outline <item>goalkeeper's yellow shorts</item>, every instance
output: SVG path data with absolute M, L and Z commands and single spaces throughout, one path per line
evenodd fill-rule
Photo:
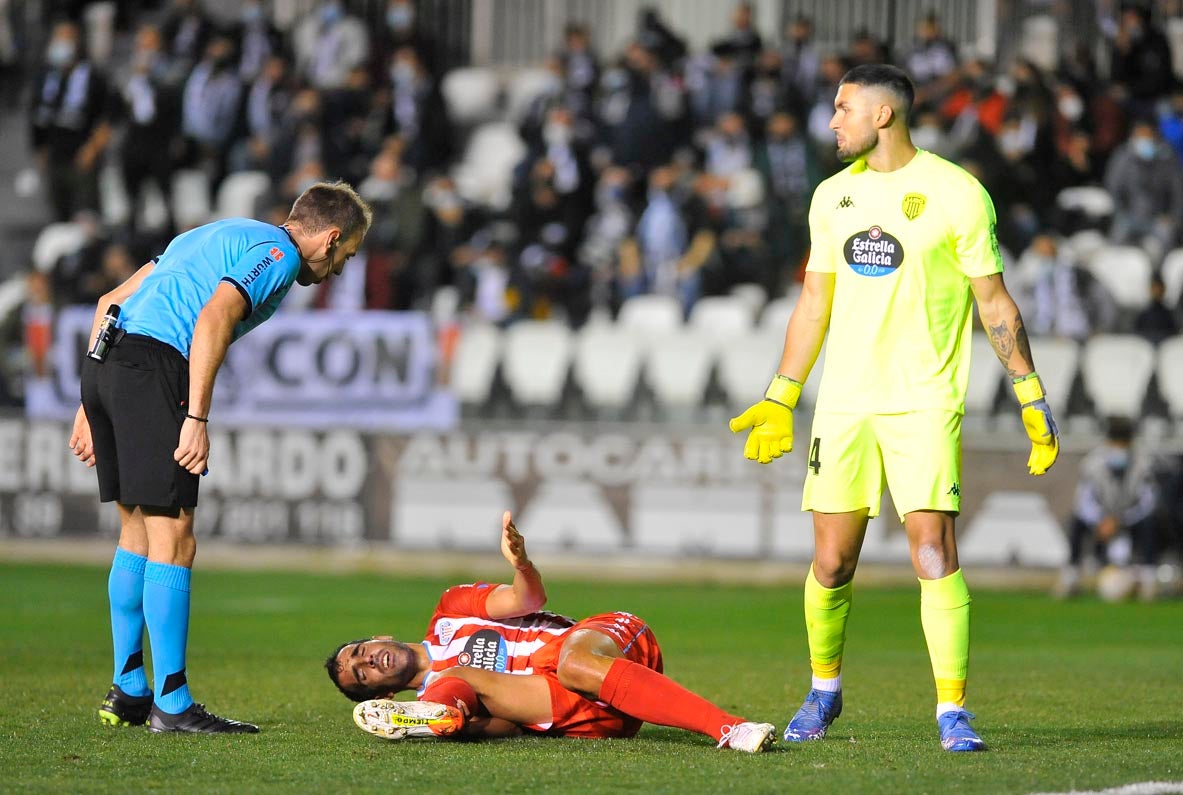
M 943 410 L 926 410 L 897 414 L 815 413 L 809 445 L 804 445 L 807 469 L 803 492 L 803 510 L 830 513 L 841 513 L 869 507 L 871 517 L 879 515 L 884 487 L 888 487 L 901 522 L 907 513 L 918 510 L 934 510 L 959 514 L 961 501 L 961 413 Z

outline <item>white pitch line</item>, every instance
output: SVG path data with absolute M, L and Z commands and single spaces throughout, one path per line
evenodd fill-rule
M 1152 781 L 1134 783 L 1101 790 L 1090 790 L 1086 791 L 1076 790 L 1058 793 L 1032 793 L 1032 795 L 1175 795 L 1183 792 L 1183 781 L 1167 782 Z

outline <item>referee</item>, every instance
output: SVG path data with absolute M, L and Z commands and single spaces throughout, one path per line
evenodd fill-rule
M 294 283 L 311 286 L 340 273 L 346 261 L 356 254 L 372 221 L 371 209 L 346 182 L 313 184 L 298 197 L 282 227 L 240 217 L 216 221 L 180 234 L 156 258 L 99 300 L 91 340 L 102 338 L 83 361 L 80 405 L 69 444 L 80 461 L 97 469 L 101 501 L 118 503 L 122 527 L 108 582 L 114 655 L 113 683 L 99 710 L 100 720 L 111 725 L 147 725 L 152 732 L 255 733 L 256 725 L 218 717 L 192 700 L 185 671 L 190 602 L 190 574 L 196 547 L 193 531 L 200 475 L 206 470 L 209 451 L 207 424 L 215 379 L 230 343 L 270 317 Z M 143 661 L 143 634 L 145 626 L 151 639 L 154 688 L 149 687 Z M 117 315 L 116 323 L 103 320 L 108 313 Z

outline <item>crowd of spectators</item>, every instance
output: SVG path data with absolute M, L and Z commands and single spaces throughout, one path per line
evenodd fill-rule
M 26 87 L 29 125 L 50 221 L 81 220 L 89 241 L 46 274 L 52 305 L 91 302 L 186 225 L 166 198 L 180 169 L 200 171 L 211 203 L 227 174 L 265 172 L 270 186 L 254 211 L 260 218 L 281 218 L 300 190 L 320 178 L 344 178 L 377 208 L 363 271 L 346 298 L 311 293 L 306 304 L 381 309 L 427 308 L 440 286 L 457 288 L 462 311 L 497 324 L 523 317 L 559 317 L 578 327 L 595 310 L 613 312 L 631 295 L 660 291 L 678 296 L 687 312 L 699 296 L 726 292 L 737 283 L 760 283 L 770 296 L 782 294 L 798 280 L 809 250 L 807 209 L 814 186 L 840 168 L 829 123 L 837 82 L 853 64 L 895 62 L 911 73 L 919 91 L 911 122 L 917 144 L 956 161 L 980 178 L 998 206 L 1000 242 L 1014 259 L 1013 289 L 1034 332 L 1081 339 L 1099 331 L 1135 330 L 1157 341 L 1180 331 L 1179 307 L 1165 304 L 1157 269 L 1179 241 L 1183 204 L 1183 95 L 1172 74 L 1168 42 L 1143 6 L 1123 6 L 1111 25 L 1106 70 L 1097 67 L 1094 47 L 1073 47 L 1050 72 L 1021 57 L 997 64 L 956 47 L 933 14 L 917 22 L 914 40 L 893 49 L 867 31 L 856 32 L 846 48 L 822 47 L 807 17 L 791 18 L 782 31 L 757 31 L 750 3 L 735 3 L 728 30 L 699 52 L 652 8 L 640 14 L 635 35 L 621 52 L 598 52 L 595 31 L 577 22 L 567 24 L 534 95 L 514 120 L 525 148 L 502 206 L 465 196 L 452 173 L 471 130 L 455 119 L 440 87 L 445 76 L 434 32 L 418 25 L 413 0 L 388 0 L 381 26 L 366 25 L 345 0 L 324 0 L 287 30 L 278 29 L 261 0 L 243 0 L 239 20 L 228 26 L 208 15 L 198 0 L 145 1 L 101 65 L 88 58 L 85 35 L 77 22 L 53 19 L 41 69 Z M 1117 243 L 1142 247 L 1152 259 L 1155 301 L 1137 312 L 1123 312 L 1086 267 L 1068 236 L 1091 223 Z M 1114 198 L 1114 212 L 1099 223 L 1056 202 L 1063 188 L 1101 186 Z M 102 164 L 115 165 L 131 207 L 125 222 L 107 223 L 99 181 Z M 142 210 L 152 184 L 166 197 L 163 224 L 145 227 Z

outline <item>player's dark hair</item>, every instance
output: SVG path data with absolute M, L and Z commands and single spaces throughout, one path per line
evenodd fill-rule
M 335 182 L 318 182 L 306 189 L 294 202 L 287 220 L 309 233 L 316 234 L 331 226 L 341 228 L 342 239 L 349 240 L 359 232 L 363 235 L 369 230 L 372 220 L 372 209 L 347 182 L 339 180 Z
M 849 84 L 863 86 L 882 87 L 897 95 L 903 102 L 902 112 L 903 120 L 906 124 L 910 118 L 915 96 L 915 88 L 909 76 L 900 68 L 887 64 L 863 64 L 854 67 L 847 72 L 840 81 L 840 85 Z
M 389 691 L 385 688 L 357 686 L 349 688 L 342 685 L 339 676 L 339 666 L 336 658 L 345 647 L 354 644 L 368 642 L 372 638 L 363 638 L 342 643 L 326 660 L 324 666 L 331 680 L 339 691 L 354 702 L 360 702 L 389 695 Z

